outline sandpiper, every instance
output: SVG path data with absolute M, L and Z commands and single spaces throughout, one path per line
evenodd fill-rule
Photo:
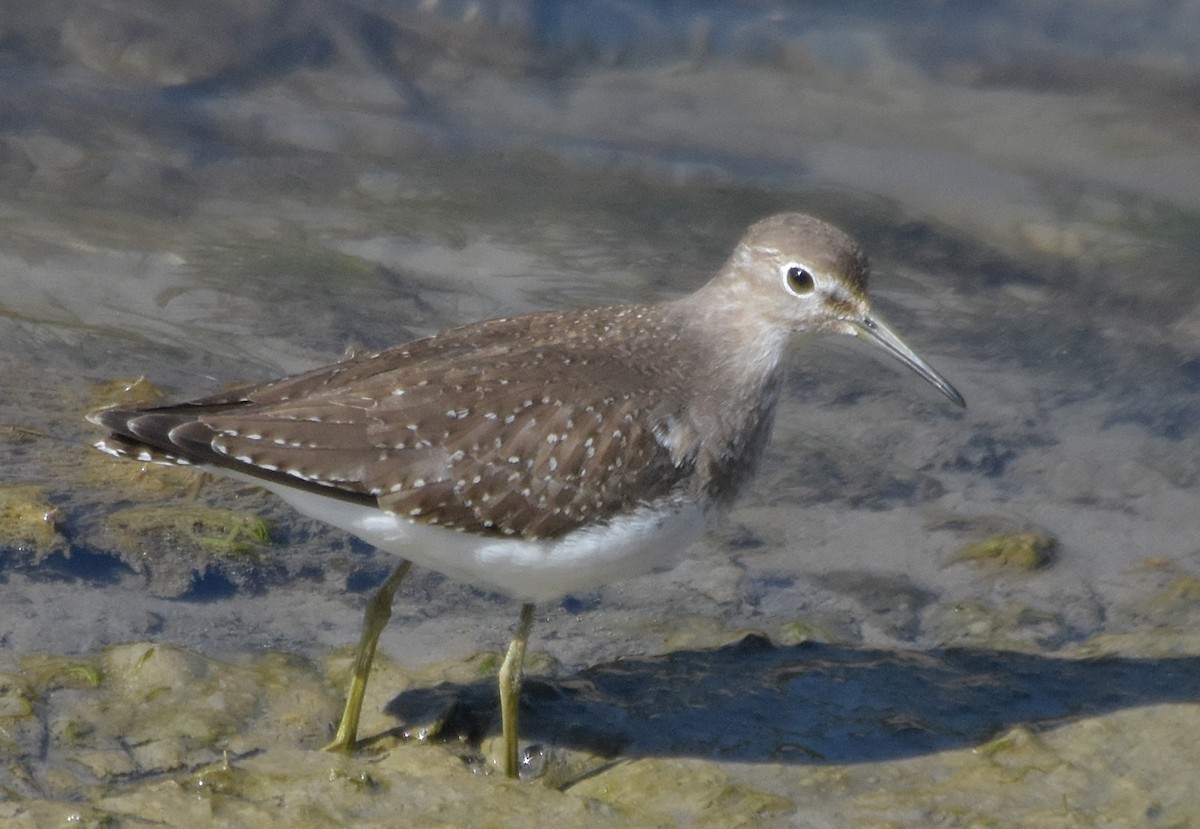
M 752 224 L 716 277 L 688 297 L 659 303 L 544 312 L 484 321 L 293 376 L 172 405 L 100 411 L 88 418 L 112 432 L 97 448 L 144 462 L 190 465 L 260 484 L 299 510 L 404 558 L 368 604 L 345 709 L 330 750 L 354 748 L 362 701 L 378 638 L 390 615 L 393 595 L 412 562 L 521 601 L 520 621 L 499 673 L 505 773 L 518 773 L 517 705 L 535 604 L 650 570 L 671 560 L 705 527 L 708 518 L 734 499 L 758 463 L 770 432 L 782 378 L 781 358 L 795 333 L 826 332 L 854 335 L 876 344 L 918 373 L 959 406 L 966 405 L 957 390 L 886 327 L 871 311 L 867 295 L 868 261 L 851 238 L 822 220 L 792 212 Z

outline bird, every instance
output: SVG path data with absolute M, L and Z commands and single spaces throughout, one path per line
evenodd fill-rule
M 650 571 L 675 559 L 737 496 L 758 466 L 769 437 L 783 382 L 783 358 L 798 334 L 843 334 L 861 338 L 898 359 L 961 408 L 966 401 L 950 382 L 913 351 L 872 310 L 868 296 L 869 262 L 857 243 L 837 227 L 805 213 L 782 213 L 752 223 L 716 275 L 689 295 L 655 303 L 544 311 L 477 322 L 302 373 L 168 405 L 101 410 L 87 417 L 109 433 L 96 447 L 117 457 L 204 469 L 267 488 L 296 509 L 400 557 L 400 562 L 368 602 L 345 707 L 329 750 L 354 750 L 363 698 L 378 640 L 389 619 L 395 593 L 413 562 L 460 581 L 520 601 L 520 617 L 498 674 L 504 774 L 519 775 L 518 704 L 536 605 Z

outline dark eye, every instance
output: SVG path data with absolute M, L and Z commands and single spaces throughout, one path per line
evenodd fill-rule
M 786 272 L 786 283 L 788 288 L 795 293 L 801 295 L 809 294 L 813 291 L 815 286 L 813 277 L 809 271 L 804 268 L 797 265 L 790 265 Z

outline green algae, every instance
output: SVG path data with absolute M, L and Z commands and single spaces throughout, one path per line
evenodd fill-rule
M 193 504 L 189 505 L 148 506 L 126 508 L 109 514 L 108 525 L 116 532 L 122 549 L 172 549 L 182 545 L 200 549 L 222 557 L 238 556 L 255 552 L 270 542 L 270 530 L 266 522 L 256 514 L 234 510 Z
M 1185 572 L 1175 572 L 1169 581 L 1145 601 L 1146 612 L 1157 624 L 1183 628 L 1195 628 L 1200 619 L 1200 578 Z
M 1156 600 L 1167 606 L 1181 605 L 1186 606 L 1194 606 L 1200 603 L 1200 577 L 1183 574 L 1175 576 L 1156 598 Z
M 104 681 L 104 671 L 96 660 L 62 656 L 39 654 L 28 654 L 18 657 L 18 663 L 24 676 L 30 684 L 46 692 L 67 688 L 96 688 Z
M 780 626 L 772 640 L 783 646 L 792 646 L 808 642 L 832 643 L 838 640 L 832 629 L 818 623 L 797 619 Z
M 1045 642 L 1056 640 L 1063 635 L 1065 622 L 1059 615 L 1012 600 L 998 604 L 977 600 L 935 604 L 927 613 L 927 632 L 937 641 L 947 644 L 964 645 L 1022 652 L 1042 652 Z
M 1004 570 L 1031 571 L 1043 568 L 1051 562 L 1052 555 L 1057 543 L 1053 536 L 1045 533 L 1032 532 L 998 534 L 966 547 L 957 554 L 956 560 L 990 565 Z
M 44 487 L 33 485 L 0 485 L 0 546 L 34 553 L 35 561 L 57 552 L 65 552 L 70 548 L 59 527 L 59 511 L 47 499 Z
M 166 396 L 163 390 L 151 382 L 144 375 L 135 378 L 123 379 L 114 379 L 93 384 L 91 390 L 90 406 L 94 411 L 119 406 L 129 408 L 142 407 L 162 401 Z
M 10 673 L 0 673 L 0 720 L 19 719 L 30 716 L 33 712 L 33 704 L 29 686 L 23 678 Z

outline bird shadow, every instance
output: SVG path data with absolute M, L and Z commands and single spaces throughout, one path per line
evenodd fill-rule
M 684 650 L 652 658 L 623 659 L 582 670 L 576 676 L 552 680 L 527 678 L 521 697 L 521 741 L 561 746 L 609 757 L 666 756 L 704 757 L 743 762 L 856 763 L 893 759 L 976 745 L 1017 725 L 1037 730 L 1116 710 L 1159 703 L 1200 701 L 1200 657 L 1075 659 L 1004 651 L 957 648 L 911 651 L 864 649 L 814 643 L 778 647 L 762 636 L 751 635 L 732 645 L 712 650 Z M 438 721 L 440 738 L 475 745 L 498 726 L 496 682 L 490 679 L 463 685 L 449 684 L 407 690 L 391 700 L 385 711 L 407 725 Z

